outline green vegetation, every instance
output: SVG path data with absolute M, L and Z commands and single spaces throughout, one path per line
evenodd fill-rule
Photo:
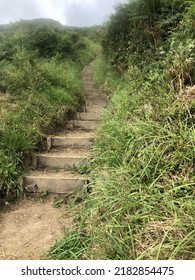
M 92 193 L 83 194 L 84 198 L 79 205 L 73 204 L 74 214 L 77 209 L 74 230 L 70 232 L 47 253 L 46 257 L 52 259 L 195 259 L 194 238 L 195 234 L 194 221 L 195 149 L 195 37 L 194 21 L 195 7 L 194 1 L 174 0 L 137 0 L 118 6 L 115 13 L 105 27 L 105 34 L 102 42 L 104 55 L 95 62 L 94 73 L 95 79 L 103 91 L 107 93 L 110 99 L 110 105 L 105 114 L 105 119 L 97 134 L 97 138 L 94 148 L 94 158 L 91 163 Z
M 22 21 L 12 24 L 0 26 L 0 196 L 17 194 L 20 187 L 20 177 L 24 170 L 24 166 L 23 161 L 24 155 L 36 148 L 44 135 L 62 127 L 65 119 L 82 105 L 83 97 L 83 92 L 81 80 L 81 72 L 84 66 L 94 58 L 97 52 L 98 44 L 92 39 L 91 30 L 65 27 L 55 21 L 41 19 L 37 20 Z
M 100 50 L 99 44 L 100 34 L 102 39 L 102 56 L 99 56 L 94 65 L 94 77 L 101 90 L 107 94 L 110 100 L 109 108 L 105 112 L 105 118 L 97 134 L 97 138 L 93 150 L 94 156 L 90 167 L 83 167 L 79 173 L 90 173 L 92 180 L 85 190 L 70 199 L 70 210 L 75 214 L 74 227 L 46 253 L 45 258 L 52 259 L 194 259 L 194 240 L 195 232 L 194 223 L 195 149 L 195 34 L 194 24 L 195 6 L 194 1 L 176 0 L 135 0 L 118 6 L 115 12 L 103 28 L 84 29 L 65 27 L 52 20 L 42 20 L 22 21 L 12 24 L 0 26 L 0 196 L 17 195 L 20 188 L 20 179 L 25 169 L 24 157 L 33 150 L 38 149 L 43 137 L 63 127 L 64 120 L 68 118 L 83 104 L 83 92 L 81 80 L 81 72 L 84 66 L 93 59 Z M 55 200 L 54 206 L 58 208 L 63 200 Z M 41 200 L 48 194 L 42 193 Z

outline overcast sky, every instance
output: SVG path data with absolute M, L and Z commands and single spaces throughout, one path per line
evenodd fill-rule
M 17 21 L 21 19 L 48 18 L 50 18 L 58 21 L 65 25 L 78 26 L 85 26 L 98 25 L 104 22 L 107 18 L 113 11 L 113 7 L 118 3 L 123 3 L 128 1 L 126 0 L 0 0 L 0 24 L 3 24 Z

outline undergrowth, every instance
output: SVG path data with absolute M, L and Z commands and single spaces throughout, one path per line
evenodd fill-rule
M 81 77 L 81 73 L 85 65 L 90 62 L 94 58 L 99 47 L 97 43 L 91 39 L 90 30 L 88 29 L 67 28 L 56 22 L 51 20 L 38 20 L 29 20 L 0 26 L 0 117 L 0 197 L 12 195 L 16 195 L 21 187 L 21 176 L 25 170 L 24 161 L 25 156 L 33 150 L 39 147 L 44 136 L 53 133 L 57 130 L 64 128 L 64 121 L 68 119 L 73 113 L 81 107 L 84 99 Z
M 113 90 L 109 108 L 105 115 L 105 119 L 97 135 L 97 139 L 93 150 L 94 154 L 91 169 L 92 171 L 90 175 L 93 179 L 91 185 L 92 193 L 86 196 L 82 205 L 72 207 L 78 207 L 78 212 L 75 218 L 76 226 L 76 232 L 69 232 L 68 236 L 72 235 L 72 241 L 78 235 L 83 234 L 80 238 L 80 246 L 73 259 L 194 259 L 194 203 L 193 205 L 195 178 L 194 162 L 195 126 L 189 125 L 190 117 L 187 112 L 178 114 L 177 102 L 170 86 L 169 94 L 165 91 L 162 99 L 153 96 L 153 104 L 147 94 L 147 82 L 145 89 L 143 81 L 135 81 L 129 78 L 130 71 L 126 78 L 116 80 L 116 74 L 110 71 L 108 78 L 111 92 Z M 63 256 L 69 260 L 69 250 L 67 250 L 66 237 L 50 251 L 49 258 L 57 259 Z M 106 63 L 99 60 L 96 65 L 98 72 L 106 74 L 108 67 Z M 153 92 L 162 91 L 160 82 Z M 88 244 L 85 248 L 84 244 Z
M 97 133 L 97 137 L 93 150 L 93 157 L 90 175 L 92 179 L 90 185 L 92 192 L 83 195 L 83 201 L 78 205 L 72 204 L 75 215 L 75 229 L 71 231 L 47 253 L 46 258 L 53 259 L 104 259 L 108 260 L 141 259 L 171 260 L 176 259 L 195 259 L 194 239 L 195 233 L 194 223 L 195 151 L 195 127 L 194 120 L 195 116 L 194 81 L 194 33 L 191 18 L 194 3 L 182 15 L 181 10 L 186 1 L 153 1 L 159 8 L 153 11 L 149 10 L 151 1 L 145 1 L 149 14 L 149 29 L 146 28 L 146 21 L 143 21 L 141 16 L 135 18 L 136 9 L 142 1 L 134 1 L 119 7 L 116 13 L 111 19 L 103 45 L 105 54 L 109 57 L 103 56 L 97 60 L 94 69 L 94 75 L 96 82 L 100 87 L 110 98 L 110 105 L 104 115 L 104 120 Z M 130 27 L 134 26 L 129 38 L 121 35 Z M 147 38 L 158 28 L 160 37 L 157 45 L 157 34 L 153 33 L 154 40 Z M 170 19 L 164 15 L 162 11 L 172 12 Z M 138 34 L 143 24 L 146 29 L 145 33 Z M 180 41 L 182 35 L 186 40 L 187 45 Z M 133 4 L 132 20 L 130 14 L 125 12 L 131 10 Z M 131 40 L 141 36 L 143 45 L 140 40 Z M 116 36 L 120 36 L 122 46 Z M 164 5 L 164 11 L 159 4 Z M 70 254 L 70 244 L 73 248 Z M 147 13 L 142 17 L 147 18 Z M 143 44 L 147 39 L 147 45 Z

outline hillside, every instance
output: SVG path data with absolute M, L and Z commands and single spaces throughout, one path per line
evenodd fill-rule
M 74 208 L 78 210 L 75 220 L 76 226 L 74 231 L 68 231 L 64 239 L 57 243 L 45 257 L 52 259 L 109 259 L 113 260 L 136 259 L 194 259 L 194 241 L 195 232 L 194 225 L 195 147 L 195 36 L 194 22 L 195 6 L 193 1 L 171 1 L 139 0 L 118 6 L 116 11 L 104 28 L 104 37 L 102 41 L 103 51 L 102 57 L 97 60 L 94 69 L 94 75 L 101 90 L 107 94 L 110 100 L 110 105 L 104 116 L 104 120 L 98 132 L 96 141 L 93 149 L 94 157 L 91 163 L 91 175 L 93 179 L 91 185 L 92 193 L 83 196 L 83 202 L 78 205 L 73 204 Z
M 92 156 L 89 166 L 83 168 L 82 173 L 90 176 L 90 183 L 78 192 L 64 198 L 68 205 L 68 213 L 74 213 L 73 226 L 66 230 L 64 237 L 56 242 L 44 255 L 44 259 L 69 260 L 75 259 L 88 260 L 94 259 L 114 260 L 139 259 L 150 260 L 194 259 L 195 215 L 194 192 L 195 180 L 195 30 L 194 25 L 195 5 L 194 1 L 176 0 L 134 0 L 118 6 L 115 12 L 102 28 L 83 29 L 65 28 L 56 22 L 43 20 L 33 21 L 22 21 L 18 23 L 0 27 L 0 185 L 1 197 L 19 193 L 20 179 L 26 167 L 23 160 L 28 153 L 38 149 L 44 136 L 62 129 L 64 121 L 68 119 L 72 112 L 78 111 L 84 100 L 84 94 L 81 73 L 85 65 L 96 58 L 93 64 L 93 73 L 96 85 L 107 97 L 109 104 L 102 117 L 102 122 L 96 134 L 96 139 L 91 152 Z
M 22 20 L 19 22 L 0 26 L 0 167 L 0 197 L 9 196 L 17 196 L 21 185 L 21 178 L 26 168 L 24 160 L 29 153 L 41 147 L 41 143 L 44 136 L 58 130 L 62 129 L 64 121 L 75 111 L 81 106 L 84 99 L 81 77 L 81 73 L 85 65 L 91 61 L 95 56 L 97 51 L 98 45 L 93 38 L 93 28 L 77 28 L 65 27 L 56 21 L 44 19 L 37 20 Z

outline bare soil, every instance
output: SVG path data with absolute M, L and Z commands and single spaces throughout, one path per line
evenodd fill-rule
M 38 260 L 43 258 L 43 254 L 59 239 L 63 237 L 65 228 L 70 228 L 72 223 L 70 217 L 67 213 L 68 208 L 63 202 L 59 208 L 55 208 L 53 203 L 57 198 L 50 196 L 45 201 L 41 201 L 40 197 L 26 199 L 11 205 L 6 206 L 6 209 L 0 212 L 0 260 Z
M 0 260 L 38 260 L 42 259 L 45 252 L 50 249 L 53 244 L 62 237 L 64 236 L 64 230 L 68 228 L 69 230 L 73 225 L 71 217 L 75 216 L 74 213 L 69 214 L 67 204 L 62 203 L 60 208 L 55 208 L 53 204 L 55 197 L 50 195 L 45 201 L 40 201 L 40 197 L 29 198 L 13 204 L 8 205 L 1 210 L 0 211 Z M 91 96 L 89 95 L 97 91 L 92 84 L 92 70 L 90 65 L 85 70 L 83 80 L 85 87 L 86 95 Z M 69 131 L 68 134 L 75 136 L 85 137 L 95 135 L 91 132 L 75 131 Z M 90 106 L 90 112 L 98 112 L 102 110 L 101 106 L 94 106 Z M 63 131 L 58 136 L 68 135 Z M 47 170 L 42 173 L 47 175 Z M 60 173 L 55 175 L 57 176 L 61 174 Z M 0 102 L 2 98 L 0 95 Z M 90 90 L 94 89 L 94 92 Z M 76 154 L 78 155 L 78 150 Z

